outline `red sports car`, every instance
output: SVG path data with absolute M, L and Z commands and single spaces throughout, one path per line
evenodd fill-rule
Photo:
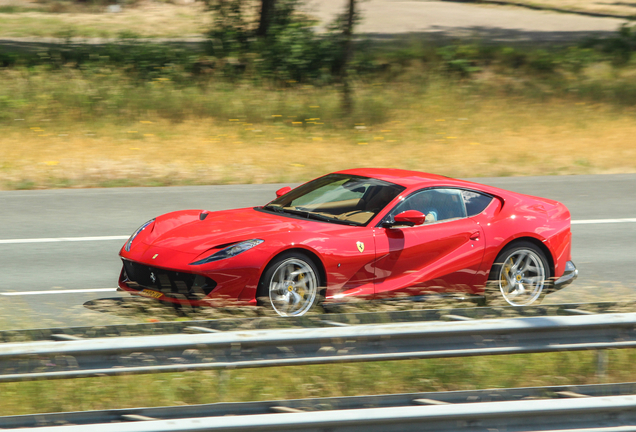
M 319 302 L 339 302 L 351 297 L 374 299 L 402 295 L 460 292 L 489 299 L 495 296 L 514 306 L 523 306 L 537 302 L 548 292 L 559 289 L 573 281 L 579 273 L 571 260 L 570 213 L 564 205 L 552 200 L 524 195 L 466 181 L 412 171 L 392 169 L 354 169 L 329 174 L 292 189 L 287 187 L 277 191 L 277 198 L 265 206 L 224 211 L 186 210 L 165 214 L 143 224 L 126 242 L 119 253 L 124 263 L 118 284 L 123 290 L 167 302 L 197 306 L 213 305 L 228 298 L 238 303 L 267 305 L 282 316 L 301 316 Z

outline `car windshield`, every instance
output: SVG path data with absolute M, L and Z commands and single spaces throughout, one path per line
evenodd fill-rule
M 341 174 L 331 174 L 312 181 L 297 188 L 266 205 L 263 209 L 299 216 L 305 218 L 352 225 L 365 225 L 391 201 L 403 191 L 404 187 L 380 180 L 366 177 Z

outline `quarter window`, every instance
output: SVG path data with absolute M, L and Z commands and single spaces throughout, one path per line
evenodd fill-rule
M 463 190 L 462 193 L 463 198 L 466 208 L 467 216 L 471 217 L 476 215 L 482 212 L 489 205 L 493 198 L 487 195 L 472 191 Z

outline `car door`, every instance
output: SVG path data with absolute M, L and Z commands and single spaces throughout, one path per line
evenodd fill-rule
M 376 249 L 375 278 L 375 297 L 384 297 L 402 293 L 412 295 L 417 295 L 429 292 L 440 292 L 471 291 L 471 285 L 483 259 L 484 251 L 483 231 L 479 224 L 466 216 L 466 210 L 460 190 L 447 188 L 430 188 L 413 193 L 396 206 L 382 221 L 391 224 L 395 215 L 407 210 L 417 210 L 427 216 L 427 222 L 418 226 L 376 227 L 375 245 Z

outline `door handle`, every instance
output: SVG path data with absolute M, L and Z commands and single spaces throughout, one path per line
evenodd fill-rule
M 479 240 L 480 236 L 480 232 L 478 231 L 474 231 L 476 232 L 471 233 L 470 238 L 470 240 Z

